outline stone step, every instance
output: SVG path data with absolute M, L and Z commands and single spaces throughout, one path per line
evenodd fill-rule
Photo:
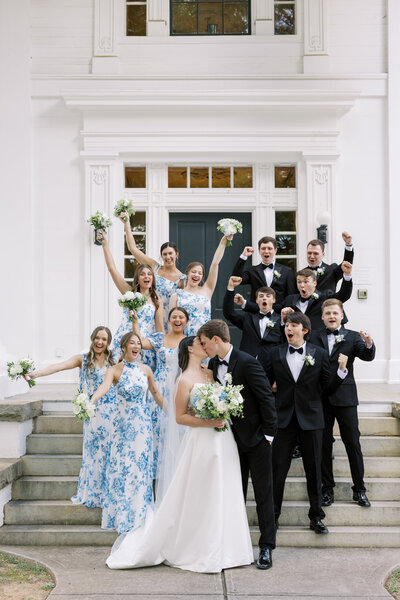
M 359 428 L 362 435 L 386 435 L 391 436 L 396 435 L 400 435 L 400 420 L 392 416 L 378 413 L 369 415 L 363 414 L 359 414 Z M 337 423 L 335 423 L 334 432 L 335 435 L 339 435 L 339 429 Z
M 56 414 L 48 414 L 37 417 L 34 421 L 33 433 L 42 434 L 82 434 L 83 428 L 83 423 L 69 413 L 62 414 L 64 413 Z
M 12 491 L 12 500 L 63 500 L 70 499 L 76 493 L 77 489 L 78 477 L 37 476 L 25 476 L 13 482 Z
M 329 535 L 317 535 L 309 529 L 307 524 L 296 527 L 289 527 L 281 526 L 277 533 L 277 546 L 312 547 L 400 547 L 400 527 L 379 527 L 374 526 L 352 527 L 339 527 L 329 526 Z M 103 530 L 98 526 L 94 525 L 81 526 L 77 525 L 52 526 L 46 525 L 4 525 L 0 530 L 0 545 L 43 546 L 111 546 L 117 537 L 116 532 Z M 253 545 L 258 546 L 259 532 L 256 527 L 251 527 L 250 531 Z
M 400 473 L 400 457 L 376 457 L 364 456 L 365 476 L 366 478 L 385 477 L 383 478 L 394 477 L 398 477 Z M 340 477 L 350 477 L 350 470 L 347 456 L 336 456 L 333 462 L 334 472 L 335 476 Z M 304 476 L 304 471 L 301 459 L 296 459 L 292 461 L 288 476 Z
M 370 435 L 370 436 L 361 436 L 361 447 L 364 456 L 400 456 L 400 437 L 394 436 L 386 436 Z M 341 456 L 347 456 L 343 442 L 340 438 L 336 438 L 333 448 L 334 455 Z
M 26 444 L 26 454 L 82 454 L 82 434 L 32 434 L 27 437 Z
M 30 455 L 26 455 L 22 457 L 22 466 L 23 474 L 27 476 L 78 476 L 80 470 L 82 458 L 81 454 L 62 455 L 40 454 L 34 454 Z
M 90 508 L 80 505 L 76 505 L 68 500 L 13 500 L 5 505 L 4 516 L 4 522 L 8 525 L 21 525 L 25 524 L 36 525 L 48 524 L 55 525 L 100 525 L 101 521 L 101 508 Z
M 323 510 L 326 514 L 325 525 L 340 526 L 363 526 L 367 524 L 369 526 L 400 526 L 400 502 L 381 501 L 377 501 L 372 504 L 370 508 L 364 508 L 359 506 L 354 502 L 337 502 Z M 304 501 L 284 501 L 282 507 L 282 511 L 279 521 L 279 525 L 292 526 L 300 526 L 308 523 L 308 517 L 309 503 Z M 249 523 L 252 526 L 258 524 L 255 502 L 249 501 L 246 505 Z
M 382 500 L 383 501 L 400 501 L 400 478 L 366 478 L 365 483 L 368 497 L 370 501 Z M 297 500 L 306 501 L 308 500 L 305 477 L 287 477 L 285 487 L 284 500 Z M 336 485 L 334 491 L 336 501 L 348 501 L 352 499 L 352 481 L 350 477 L 339 477 L 335 479 Z M 254 500 L 254 491 L 250 480 L 248 490 L 248 500 Z

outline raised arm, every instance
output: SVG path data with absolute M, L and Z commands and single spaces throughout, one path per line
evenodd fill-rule
M 242 277 L 242 284 L 246 284 L 250 283 L 250 279 L 248 270 L 243 272 L 244 267 L 246 263 L 247 258 L 249 257 L 254 254 L 254 249 L 250 246 L 246 246 L 243 251 L 241 255 L 233 268 L 232 275 Z M 247 257 L 242 259 L 242 256 Z
M 159 300 L 159 305 L 155 312 L 155 320 L 156 332 L 164 332 L 164 311 L 163 304 L 161 300 Z
M 352 265 L 345 261 L 340 265 L 344 275 L 340 289 L 331 296 L 340 300 L 345 303 L 351 296 L 353 287 L 352 274 Z
M 232 239 L 233 236 L 223 236 L 215 252 L 209 271 L 207 279 L 203 287 L 209 291 L 210 295 L 212 295 L 216 286 L 218 277 L 219 265 L 223 257 L 227 243 L 228 239 Z
M 178 306 L 178 298 L 177 293 L 173 293 L 170 297 L 169 306 L 169 311 L 170 311 Z
M 223 301 L 223 313 L 224 317 L 228 320 L 234 325 L 242 329 L 243 329 L 244 316 L 243 312 L 235 309 L 234 301 L 235 287 L 241 283 L 241 278 L 232 276 L 230 277 Z
M 105 395 L 107 394 L 112 384 L 117 382 L 122 372 L 123 367 L 121 362 L 120 364 L 107 368 L 105 376 L 103 382 L 97 389 L 90 400 L 94 403 L 101 399 Z
M 130 320 L 133 316 L 134 317 L 131 322 L 132 324 L 132 330 L 135 334 L 139 336 L 141 340 L 143 350 L 149 350 L 153 349 L 153 345 L 151 341 L 147 338 L 142 338 L 141 336 L 140 329 L 138 321 L 137 314 L 135 310 L 130 310 L 129 312 L 129 316 Z
M 43 369 L 29 373 L 28 373 L 26 377 L 30 377 L 31 379 L 35 379 L 39 377 L 47 376 L 61 371 L 68 370 L 75 368 L 82 368 L 82 355 L 76 355 L 62 362 L 50 365 Z
M 124 279 L 121 273 L 117 269 L 106 238 L 103 233 L 100 239 L 103 249 L 105 261 L 109 272 L 112 278 L 114 283 L 121 294 L 123 294 L 132 288 L 129 285 Z
M 126 243 L 130 252 L 136 259 L 140 264 L 147 264 L 154 269 L 158 262 L 148 256 L 137 247 L 131 228 L 130 224 L 129 215 L 125 212 L 120 214 L 120 219 L 124 225 L 124 229 L 126 237 Z

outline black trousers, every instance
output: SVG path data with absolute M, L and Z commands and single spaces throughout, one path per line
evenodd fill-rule
M 260 532 L 259 545 L 260 548 L 268 547 L 274 550 L 276 543 L 276 530 L 274 516 L 273 487 L 272 476 L 272 447 L 265 438 L 258 445 L 251 449 L 246 451 L 238 446 L 241 470 L 244 498 L 246 502 L 249 473 L 251 475 L 253 486 Z
M 273 465 L 274 499 L 275 520 L 277 521 L 281 512 L 285 483 L 292 459 L 293 450 L 297 441 L 299 442 L 302 454 L 302 459 L 306 477 L 307 490 L 310 506 L 308 515 L 310 519 L 323 519 L 325 514 L 321 506 L 322 499 L 321 488 L 322 429 L 310 430 L 302 430 L 299 425 L 295 411 L 287 428 L 279 429 L 273 443 Z
M 364 464 L 360 441 L 360 433 L 358 425 L 358 419 L 357 406 L 341 407 L 343 406 L 334 406 L 327 402 L 324 406 L 325 429 L 323 435 L 322 458 L 322 491 L 332 490 L 335 485 L 333 473 L 332 452 L 333 426 L 336 418 L 339 426 L 340 435 L 346 450 L 350 466 L 353 483 L 352 487 L 353 491 L 365 491 L 364 476 Z

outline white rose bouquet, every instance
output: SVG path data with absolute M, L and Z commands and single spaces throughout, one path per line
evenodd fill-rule
M 129 310 L 137 310 L 146 304 L 147 300 L 146 296 L 138 292 L 128 291 L 118 299 L 118 303 L 120 306 Z M 130 320 L 134 321 L 134 316 Z
M 26 376 L 27 374 L 35 369 L 35 365 L 33 359 L 27 357 L 15 362 L 8 362 L 7 367 L 8 375 L 12 381 L 17 380 L 22 377 Z M 29 378 L 27 382 L 30 388 L 36 385 L 36 383 L 34 380 Z
M 81 421 L 88 420 L 94 416 L 96 411 L 95 405 L 90 400 L 87 394 L 80 389 L 79 388 L 76 394 L 71 403 L 74 405 L 73 411 L 74 415 L 77 419 Z
M 98 211 L 86 221 L 93 225 L 95 229 L 103 229 L 105 230 L 112 225 L 112 220 L 104 213 L 100 213 L 102 212 Z
M 203 419 L 222 419 L 229 420 L 231 416 L 243 418 L 243 398 L 240 393 L 243 388 L 243 385 L 232 385 L 232 377 L 228 372 L 225 377 L 226 386 L 216 383 L 209 383 L 200 387 L 193 400 L 193 408 L 196 415 Z M 216 431 L 226 431 L 229 427 L 225 424 L 224 428 L 215 428 Z
M 129 216 L 129 217 L 135 214 L 132 201 L 128 199 L 120 199 L 116 204 L 114 208 L 114 216 L 118 217 L 122 214 L 120 213 L 126 212 Z M 123 220 L 126 221 L 126 217 L 123 217 Z
M 237 233 L 242 233 L 243 229 L 242 223 L 235 219 L 227 218 L 219 220 L 217 226 L 217 230 L 221 232 L 226 236 L 233 235 Z M 231 240 L 227 240 L 227 246 L 231 246 L 232 244 Z

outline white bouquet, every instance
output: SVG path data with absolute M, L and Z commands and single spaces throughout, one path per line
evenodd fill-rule
M 35 369 L 34 361 L 29 357 L 27 357 L 15 362 L 8 362 L 7 365 L 8 375 L 12 381 L 17 380 Z M 27 382 L 30 388 L 36 385 L 36 382 L 32 379 L 28 378 Z
M 95 229 L 103 229 L 105 230 L 112 225 L 112 220 L 104 213 L 99 212 L 101 211 L 97 211 L 95 214 L 90 217 L 87 221 L 94 226 Z
M 203 419 L 220 419 L 229 420 L 231 416 L 243 418 L 243 398 L 240 393 L 243 388 L 243 385 L 232 385 L 232 376 L 228 372 L 225 377 L 225 386 L 218 383 L 211 383 L 203 385 L 199 388 L 193 400 L 193 408 L 197 416 Z M 227 424 L 222 428 L 214 428 L 218 431 L 224 431 L 228 429 Z
M 135 214 L 132 201 L 128 199 L 120 199 L 116 204 L 114 208 L 114 216 L 118 217 L 122 214 L 120 213 L 126 212 L 129 216 L 129 217 Z M 126 217 L 123 217 L 123 220 L 126 221 Z
M 118 299 L 118 303 L 120 306 L 129 310 L 137 310 L 146 304 L 147 300 L 146 296 L 138 292 L 128 291 Z M 135 318 L 131 318 L 132 321 Z
M 217 230 L 222 232 L 226 236 L 233 235 L 236 233 L 242 233 L 243 227 L 241 222 L 235 219 L 227 218 L 219 220 L 217 226 Z M 227 246 L 231 246 L 232 244 L 231 240 L 227 240 Z
M 80 389 L 79 388 L 76 394 L 72 401 L 73 406 L 74 404 L 73 412 L 76 418 L 81 421 L 91 419 L 95 414 L 95 405 L 90 400 L 87 394 Z

